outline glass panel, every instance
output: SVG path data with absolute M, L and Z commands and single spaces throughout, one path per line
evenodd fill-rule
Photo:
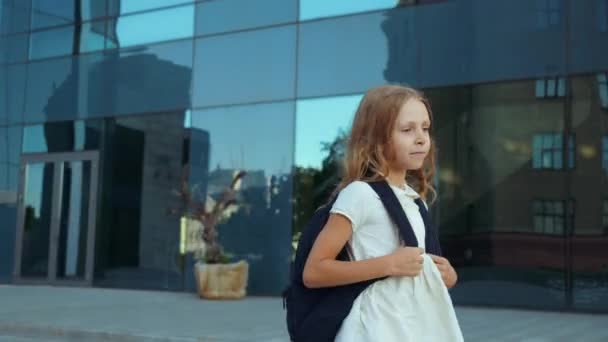
M 17 166 L 19 165 L 19 161 L 21 146 L 21 127 L 17 126 L 18 127 L 13 126 L 9 127 L 0 127 L 0 163 L 8 163 Z
M 386 9 L 397 6 L 401 2 L 405 3 L 409 1 L 387 0 L 341 1 L 312 0 L 300 0 L 300 20 L 307 20 L 322 17 L 328 17 L 348 14 L 360 12 L 372 11 L 382 9 Z
M 431 206 L 447 257 L 458 270 L 460 283 L 450 292 L 455 303 L 486 305 L 516 305 L 528 307 L 564 308 L 567 304 L 565 276 L 567 272 L 564 248 L 566 241 L 562 236 L 540 237 L 536 234 L 556 231 L 552 202 L 534 202 L 542 198 L 559 199 L 567 198 L 565 183 L 567 179 L 563 173 L 530 170 L 534 141 L 540 144 L 541 136 L 546 133 L 548 150 L 543 154 L 548 165 L 552 167 L 553 132 L 563 134 L 564 102 L 537 98 L 535 92 L 536 78 L 526 81 L 503 81 L 495 83 L 425 89 L 432 105 L 435 123 L 434 137 L 439 147 L 438 158 L 438 200 Z M 550 206 L 539 213 L 541 203 Z
M 28 31 L 30 24 L 30 1 L 16 0 L 4 0 L 0 2 L 0 34 L 7 34 Z
M 558 80 L 558 84 L 557 95 L 562 97 L 565 96 L 566 92 L 566 80 L 564 77 L 560 77 Z
M 181 289 L 183 264 L 179 251 L 179 216 L 167 214 L 178 205 L 175 191 L 179 188 L 183 169 L 184 111 L 171 113 L 107 119 L 100 159 L 104 162 L 99 183 L 104 185 L 99 199 L 100 213 L 97 227 L 98 235 L 104 238 L 96 244 L 95 286 L 158 289 Z
M 543 149 L 546 150 L 550 150 L 553 148 L 554 144 L 554 135 L 552 134 L 543 134 Z
M 284 99 L 292 99 L 295 95 L 295 73 L 296 31 L 295 26 L 289 26 L 206 38 L 196 40 L 196 51 L 194 87 L 194 106 L 214 106 L 228 104 L 269 101 Z M 243 51 L 247 52 L 247 58 L 243 58 Z
M 551 78 L 547 80 L 546 79 L 547 87 L 547 96 L 550 97 L 555 97 L 556 95 L 556 80 L 552 78 Z
M 20 35 L 16 35 L 10 36 L 0 37 L 0 63 L 11 63 L 22 62 L 27 60 L 28 52 L 27 53 L 29 35 L 25 34 Z
M 126 47 L 170 40 L 192 37 L 194 30 L 194 6 L 184 6 L 180 7 L 140 14 L 121 17 L 110 22 L 110 26 L 107 32 L 116 32 L 116 43 L 117 47 Z M 159 25 L 162 21 L 163 25 Z
M 84 118 L 113 116 L 125 114 L 182 110 L 191 107 L 192 47 L 192 40 L 185 40 L 133 49 L 108 51 L 102 54 L 83 55 L 79 59 L 79 81 L 78 88 L 81 96 L 77 98 L 80 116 Z
M 104 21 L 97 21 L 95 22 L 82 24 L 81 29 L 80 52 L 88 52 L 100 50 L 104 50 L 106 43 L 105 45 L 107 39 L 105 30 L 106 22 Z
M 194 0 L 148 0 L 144 1 L 138 0 L 123 0 L 119 2 L 117 1 L 109 1 L 110 14 L 114 16 L 141 11 L 148 10 L 170 6 L 189 3 L 194 2 Z
M 571 108 L 573 145 L 575 136 L 581 158 L 577 161 L 576 169 L 569 173 L 569 189 L 571 196 L 577 204 L 576 212 L 573 218 L 572 237 L 572 243 L 573 305 L 575 309 L 595 311 L 608 311 L 608 284 L 606 256 L 606 247 L 608 240 L 608 230 L 602 223 L 602 203 L 608 196 L 608 179 L 605 175 L 605 171 L 600 167 L 603 158 L 602 153 L 585 153 L 585 147 L 600 146 L 602 141 L 608 133 L 608 118 L 596 93 L 597 80 L 595 72 L 589 74 L 571 77 L 569 81 L 572 99 Z M 604 47 L 597 46 L 592 49 L 600 54 Z
M 118 3 L 117 1 L 109 1 L 87 0 L 80 0 L 81 4 L 81 16 L 83 21 L 86 21 L 100 17 L 105 17 L 107 14 L 106 10 L 106 6 L 111 4 Z
M 569 18 L 567 19 L 569 36 L 567 39 L 569 46 L 569 72 L 572 74 L 591 73 L 600 70 L 608 70 L 608 59 L 604 58 L 597 58 L 600 56 L 606 56 L 608 53 L 608 35 L 600 33 L 602 27 L 598 28 L 597 21 L 591 19 L 597 16 L 601 16 L 602 24 L 604 28 L 603 32 L 606 32 L 605 28 L 607 24 L 608 14 L 605 0 L 598 1 L 569 1 L 565 2 L 569 8 L 566 8 Z
M 296 145 L 295 158 L 298 169 L 311 169 L 310 172 L 314 169 L 318 172 L 322 167 L 327 146 L 342 138 L 350 128 L 351 123 L 358 105 L 363 95 L 348 96 L 301 100 L 297 101 L 296 128 Z M 318 124 L 323 121 L 323 125 Z
M 298 97 L 312 97 L 363 92 L 370 87 L 386 83 L 404 83 L 425 88 L 516 79 L 537 78 L 565 73 L 564 42 L 563 31 L 557 30 L 544 31 L 540 36 L 530 20 L 521 20 L 531 16 L 530 6 L 528 1 L 476 1 L 446 1 L 427 6 L 412 6 L 378 12 L 301 23 L 300 27 L 298 57 Z M 520 40 L 520 36 L 527 36 L 526 40 Z M 578 40 L 585 41 L 582 34 Z
M 47 0 L 32 0 L 32 21 L 31 23 L 32 29 L 36 29 L 45 27 L 65 25 L 74 22 L 74 10 L 75 0 L 55 0 L 51 1 Z
M 76 118 L 76 104 L 78 100 L 78 92 L 72 70 L 74 60 L 70 57 L 66 58 L 54 59 L 32 63 L 28 64 L 28 74 L 35 78 L 36 82 L 27 82 L 24 121 L 28 123 L 38 123 L 52 121 L 67 120 Z
M 14 264 L 14 257 L 15 237 L 17 221 L 17 184 L 18 186 L 17 175 L 20 166 L 5 162 L 0 162 L 0 222 L 3 222 L 0 225 L 0 283 L 9 283 L 12 276 Z M 5 153 L 3 150 L 0 154 Z
M 259 0 L 255 1 L 243 0 L 221 0 L 203 2 L 197 5 L 196 30 L 196 35 L 204 35 L 270 25 L 295 22 L 297 19 L 297 1 L 293 0 Z
M 537 97 L 542 98 L 546 96 L 545 92 L 546 84 L 544 79 L 542 79 L 536 81 L 536 86 L 535 90 L 536 94 Z
M 84 280 L 86 263 L 87 249 L 88 218 L 92 170 L 92 165 L 90 161 L 75 161 L 73 162 L 63 162 L 61 169 L 61 181 L 60 185 L 62 193 L 60 204 L 59 234 L 57 256 L 57 279 L 75 279 Z
M 90 120 L 84 121 L 73 121 L 51 122 L 45 124 L 28 126 L 24 126 L 23 133 L 23 153 L 42 153 L 65 152 L 89 150 L 95 150 L 99 148 L 99 143 L 101 127 L 101 122 L 98 120 Z
M 25 180 L 23 197 L 24 215 L 22 247 L 21 262 L 21 277 L 48 277 L 49 249 L 53 188 L 54 165 L 51 163 L 33 163 L 26 165 L 25 172 Z
M 292 211 L 291 205 L 292 191 L 291 172 L 293 165 L 293 146 L 294 102 L 282 102 L 249 106 L 235 106 L 193 111 L 191 130 L 207 139 L 198 139 L 197 145 L 193 144 L 190 161 L 208 160 L 208 171 L 190 175 L 190 186 L 203 190 L 202 197 L 210 200 L 216 198 L 230 183 L 236 171 L 247 171 L 240 187 L 238 200 L 229 218 L 218 226 L 220 240 L 226 252 L 234 254 L 234 259 L 246 259 L 250 265 L 248 293 L 259 295 L 279 295 L 287 284 L 290 272 Z
M 0 104 L 0 125 L 13 124 L 19 124 L 23 122 L 23 113 L 25 101 L 26 70 L 27 66 L 23 64 L 15 64 L 17 65 L 4 66 L 0 66 Z
M 37 32 L 32 33 L 30 37 L 30 43 L 29 58 L 33 60 L 38 59 L 72 54 L 74 41 L 74 29 L 73 25 L 68 27 Z
M 554 151 L 553 154 L 553 169 L 554 169 L 558 170 L 563 168 L 562 155 L 562 151 L 561 149 L 557 151 Z

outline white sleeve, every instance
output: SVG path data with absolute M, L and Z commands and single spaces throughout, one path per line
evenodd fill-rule
M 357 230 L 364 222 L 366 214 L 366 207 L 365 202 L 369 197 L 368 193 L 370 189 L 368 184 L 360 181 L 357 181 L 350 184 L 340 191 L 337 198 L 330 211 L 330 213 L 343 215 L 351 221 L 353 231 Z

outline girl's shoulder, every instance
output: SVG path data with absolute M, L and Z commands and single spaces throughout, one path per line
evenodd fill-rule
M 354 181 L 350 183 L 340 191 L 340 196 L 344 196 L 358 198 L 368 198 L 371 196 L 378 197 L 375 192 L 367 182 L 361 181 Z

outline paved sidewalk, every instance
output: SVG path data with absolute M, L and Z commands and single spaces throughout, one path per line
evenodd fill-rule
M 284 322 L 284 313 L 280 298 L 253 297 L 237 301 L 211 301 L 198 299 L 194 294 L 186 293 L 37 286 L 0 286 L 0 342 L 65 341 L 107 341 L 246 342 L 260 341 L 267 342 L 288 342 Z M 530 342 L 553 341 L 608 341 L 608 315 L 573 314 L 529 311 L 457 307 L 457 313 L 466 341 L 523 341 Z

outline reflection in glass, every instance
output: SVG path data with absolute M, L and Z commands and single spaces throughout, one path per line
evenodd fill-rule
M 567 174 L 563 160 L 564 102 L 536 97 L 536 80 L 426 89 L 433 108 L 435 138 L 438 148 L 438 200 L 432 206 L 446 255 L 459 270 L 459 286 L 452 292 L 455 302 L 500 305 L 539 306 L 558 309 L 567 306 L 567 262 L 565 253 L 567 220 L 572 217 L 566 210 L 566 202 L 569 197 L 565 189 Z M 550 168 L 554 172 L 538 172 L 535 168 Z
M 130 13 L 176 5 L 190 3 L 195 1 L 193 0 L 148 0 L 144 1 L 138 0 L 122 0 L 120 1 L 109 1 L 109 10 L 110 14 L 115 16 Z M 120 13 L 117 11 L 120 10 Z
M 71 57 L 67 57 L 30 63 L 28 66 L 28 75 L 35 75 L 36 82 L 27 82 L 24 119 L 25 123 L 36 123 L 76 119 L 77 111 L 76 105 L 79 100 L 79 93 L 76 84 L 76 77 L 72 76 L 73 66 L 74 61 Z
M 98 229 L 100 237 L 97 241 L 95 264 L 96 275 L 94 281 L 97 286 L 160 289 L 180 289 L 182 268 L 179 257 L 179 217 L 169 214 L 169 209 L 177 207 L 177 198 L 173 192 L 179 188 L 182 175 L 184 135 L 184 111 L 176 111 L 153 115 L 141 115 L 125 118 L 115 118 L 107 121 L 100 158 L 103 162 L 102 178 L 99 183 L 104 185 L 100 196 L 100 211 Z
M 31 5 L 29 1 L 17 0 L 4 0 L 0 2 L 0 34 L 8 34 L 28 31 L 30 23 Z
M 53 185 L 53 178 L 54 172 L 52 163 L 34 163 L 26 165 L 25 172 L 25 178 L 23 198 L 24 216 L 21 261 L 21 277 L 46 277 L 48 273 L 49 250 Z
M 0 67 L 0 101 L 3 105 L 0 108 L 0 124 L 20 124 L 23 122 L 24 92 L 26 78 L 27 64 L 14 64 Z
M 248 293 L 259 295 L 279 295 L 289 279 L 289 267 L 292 211 L 291 206 L 292 183 L 290 174 L 293 166 L 293 143 L 294 105 L 293 101 L 247 106 L 235 106 L 193 111 L 190 129 L 203 138 L 192 142 L 190 161 L 208 160 L 208 176 L 191 173 L 189 178 L 192 186 L 206 190 L 202 195 L 208 201 L 215 201 L 237 172 L 245 170 L 247 174 L 242 180 L 238 201 L 231 216 L 218 227 L 220 241 L 227 252 L 233 254 L 235 259 L 246 259 L 250 264 Z
M 23 34 L 21 35 L 14 35 L 10 36 L 0 37 L 0 63 L 13 63 L 27 61 L 28 34 Z
M 197 14 L 196 19 L 196 35 L 205 35 L 270 25 L 295 22 L 297 18 L 297 1 L 293 0 L 258 0 L 254 1 L 244 0 L 221 0 L 217 1 L 206 1 L 198 4 L 196 10 Z
M 194 106 L 214 106 L 239 103 L 273 101 L 295 98 L 295 75 L 296 31 L 295 26 L 284 26 L 275 28 L 208 37 L 196 40 L 194 88 Z
M 90 161 L 61 162 L 60 171 L 61 182 L 60 187 L 62 192 L 60 203 L 59 233 L 56 270 L 58 279 L 84 279 L 85 275 L 88 220 L 92 165 Z
M 47 0 L 32 0 L 32 17 L 31 28 L 35 29 L 52 26 L 58 26 L 68 24 L 74 22 L 74 10 L 75 0 L 55 0 L 51 1 Z
M 399 4 L 400 0 L 370 0 L 348 1 L 343 1 L 311 0 L 300 0 L 300 20 L 307 20 L 322 17 L 328 17 L 376 10 L 392 8 Z
M 89 52 L 93 51 L 102 50 L 105 48 L 107 39 L 105 30 L 106 22 L 104 21 L 97 21 L 93 22 L 87 23 L 82 24 L 81 29 L 80 47 L 80 52 Z
M 598 311 L 605 311 L 608 307 L 608 264 L 606 260 L 606 247 L 608 243 L 608 230 L 606 226 L 606 199 L 608 199 L 608 180 L 606 171 L 603 167 L 605 163 L 608 131 L 608 118 L 600 97 L 597 92 L 598 83 L 597 74 L 587 74 L 569 78 L 572 87 L 571 133 L 576 136 L 578 159 L 576 169 L 571 171 L 567 189 L 577 204 L 576 215 L 571 228 L 572 288 L 572 304 L 575 309 Z
M 194 6 L 190 5 L 151 12 L 121 17 L 115 20 L 116 43 L 117 47 L 126 47 L 170 40 L 192 37 L 194 30 Z M 114 32 L 110 28 L 108 32 Z
M 193 45 L 191 40 L 182 40 L 137 48 L 107 51 L 102 54 L 92 54 L 80 57 L 81 74 L 89 75 L 78 79 L 78 88 L 82 90 L 78 99 L 78 114 L 83 118 L 112 116 L 134 113 L 157 112 L 179 108 L 187 108 L 191 106 L 192 49 Z M 61 86 L 66 88 L 65 92 L 57 92 L 57 104 L 71 100 L 64 94 L 74 87 L 75 78 L 71 78 Z M 60 115 L 62 106 L 55 106 L 52 111 L 52 115 Z
M 31 33 L 30 40 L 29 57 L 31 60 L 66 55 L 70 55 L 73 52 L 74 26 L 67 27 L 42 31 Z
M 99 144 L 101 125 L 101 121 L 97 120 L 89 120 L 85 121 L 80 120 L 76 121 L 70 121 L 50 122 L 38 125 L 24 126 L 23 131 L 23 153 L 42 153 L 65 152 L 89 150 L 95 150 L 99 148 Z
M 298 100 L 296 114 L 296 139 L 295 162 L 298 167 L 321 169 L 323 160 L 327 157 L 324 152 L 324 146 L 333 142 L 341 136 L 347 133 L 358 105 L 363 95 L 346 96 L 312 99 Z M 318 124 L 323 121 L 323 125 Z

